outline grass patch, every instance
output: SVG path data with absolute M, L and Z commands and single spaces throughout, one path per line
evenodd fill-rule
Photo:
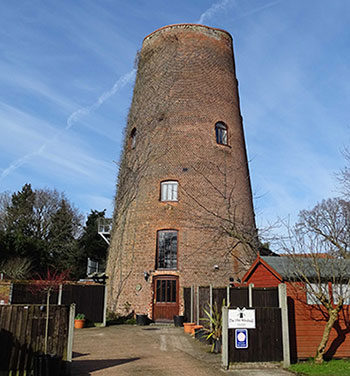
M 288 369 L 300 375 L 304 375 L 340 376 L 350 376 L 350 360 L 336 360 L 326 361 L 322 364 L 314 364 L 312 359 L 308 361 L 301 362 L 291 365 L 292 366 Z

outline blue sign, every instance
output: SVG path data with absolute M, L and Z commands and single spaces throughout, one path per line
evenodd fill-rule
M 248 330 L 246 329 L 235 329 L 235 348 L 238 349 L 247 349 L 248 347 Z

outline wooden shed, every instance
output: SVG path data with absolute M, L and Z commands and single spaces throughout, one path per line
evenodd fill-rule
M 287 287 L 287 292 L 291 358 L 292 360 L 308 358 L 315 356 L 317 347 L 321 340 L 324 329 L 328 316 L 326 310 L 319 304 L 307 292 L 304 283 L 296 281 L 295 276 L 293 278 L 292 263 L 290 258 L 286 256 L 261 256 L 259 255 L 250 268 L 243 277 L 242 282 L 248 284 L 252 283 L 256 287 L 272 287 L 277 286 L 281 283 L 285 283 Z M 340 357 L 350 357 L 350 303 L 349 298 L 346 298 L 344 307 L 340 313 L 340 318 L 335 324 L 328 343 L 325 358 Z M 333 285 L 328 275 L 328 280 L 325 278 L 325 283 L 329 291 L 330 296 L 334 298 Z M 330 269 L 332 265 L 332 260 L 327 260 Z M 343 260 L 346 265 L 349 260 Z

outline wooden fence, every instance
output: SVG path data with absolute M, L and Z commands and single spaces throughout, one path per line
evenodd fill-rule
M 33 369 L 34 358 L 44 352 L 46 313 L 46 306 L 40 305 L 0 305 L 0 374 L 9 374 L 9 370 L 14 374 L 23 374 Z M 61 365 L 61 375 L 69 374 L 70 370 L 70 364 L 72 360 L 72 348 L 75 308 L 74 304 L 70 306 L 56 305 L 50 305 L 48 340 L 48 353 L 55 355 L 62 359 Z
M 279 287 L 261 288 L 254 288 L 253 285 L 237 287 L 232 287 L 214 288 L 211 286 L 203 286 L 184 288 L 184 311 L 185 321 L 191 322 L 195 322 L 209 328 L 209 321 L 202 319 L 207 317 L 205 310 L 210 314 L 212 305 L 217 305 L 218 310 L 222 310 L 226 312 L 226 328 L 223 323 L 223 365 L 227 368 L 230 362 L 283 361 L 286 368 L 290 361 L 287 304 L 285 285 L 281 284 Z M 227 318 L 228 309 L 244 308 L 255 309 L 256 325 L 255 329 L 248 329 L 249 337 L 249 347 L 245 349 L 239 349 L 235 348 L 235 329 L 228 329 Z
M 208 321 L 203 319 L 207 317 L 205 310 L 210 313 L 212 307 L 215 303 L 220 311 L 223 304 L 233 307 L 279 307 L 278 290 L 276 287 L 266 288 L 254 288 L 251 284 L 250 286 L 234 287 L 229 286 L 225 287 L 214 288 L 211 286 L 203 286 L 184 288 L 183 294 L 184 298 L 184 318 L 185 322 L 195 322 L 201 325 L 208 326 Z
M 76 305 L 76 313 L 84 313 L 87 320 L 93 323 L 101 323 L 105 324 L 106 304 L 106 300 L 105 285 L 93 284 L 82 284 L 76 283 L 74 284 L 65 284 L 61 285 L 59 290 L 52 293 L 50 300 L 51 303 L 58 304 L 69 305 L 73 303 Z M 10 301 L 11 304 L 45 304 L 47 294 L 33 291 L 30 283 L 13 283 Z

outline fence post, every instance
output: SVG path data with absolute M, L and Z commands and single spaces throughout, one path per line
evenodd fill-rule
M 199 286 L 197 286 L 196 291 L 196 322 L 198 326 L 199 324 Z
M 63 286 L 61 283 L 59 286 L 58 295 L 58 299 L 57 304 L 60 305 L 61 305 L 62 299 L 62 294 Z
M 252 282 L 250 285 L 249 283 L 248 290 L 248 297 L 249 307 L 253 307 L 253 291 L 254 285 Z
M 281 309 L 282 332 L 283 355 L 283 364 L 284 368 L 288 368 L 290 365 L 290 354 L 289 337 L 288 314 L 287 299 L 286 284 L 282 283 L 278 285 L 279 305 Z
M 108 291 L 107 288 L 108 290 L 107 284 L 105 284 L 104 295 L 104 306 L 103 317 L 103 321 L 102 326 L 104 327 L 106 326 L 106 322 L 107 306 L 107 295 Z
M 227 307 L 231 306 L 230 305 L 230 285 L 228 285 L 227 288 Z
M 13 286 L 14 286 L 12 282 L 10 285 L 9 300 L 8 299 L 9 304 L 12 304 L 13 288 Z
M 210 283 L 209 290 L 209 301 L 210 299 L 209 306 L 210 312 L 210 316 L 211 318 L 213 314 L 212 310 L 213 306 L 213 295 L 212 286 Z M 212 329 L 212 322 L 210 319 L 210 329 Z
M 70 304 L 69 315 L 68 329 L 67 348 L 67 368 L 68 374 L 70 374 L 71 362 L 72 362 L 73 342 L 74 328 L 75 308 L 75 303 Z
M 222 367 L 227 370 L 229 368 L 229 364 L 228 343 L 228 307 L 223 306 L 222 309 Z
M 192 284 L 191 289 L 191 297 L 190 314 L 190 322 L 194 322 L 194 311 L 193 313 L 194 309 L 194 287 Z

